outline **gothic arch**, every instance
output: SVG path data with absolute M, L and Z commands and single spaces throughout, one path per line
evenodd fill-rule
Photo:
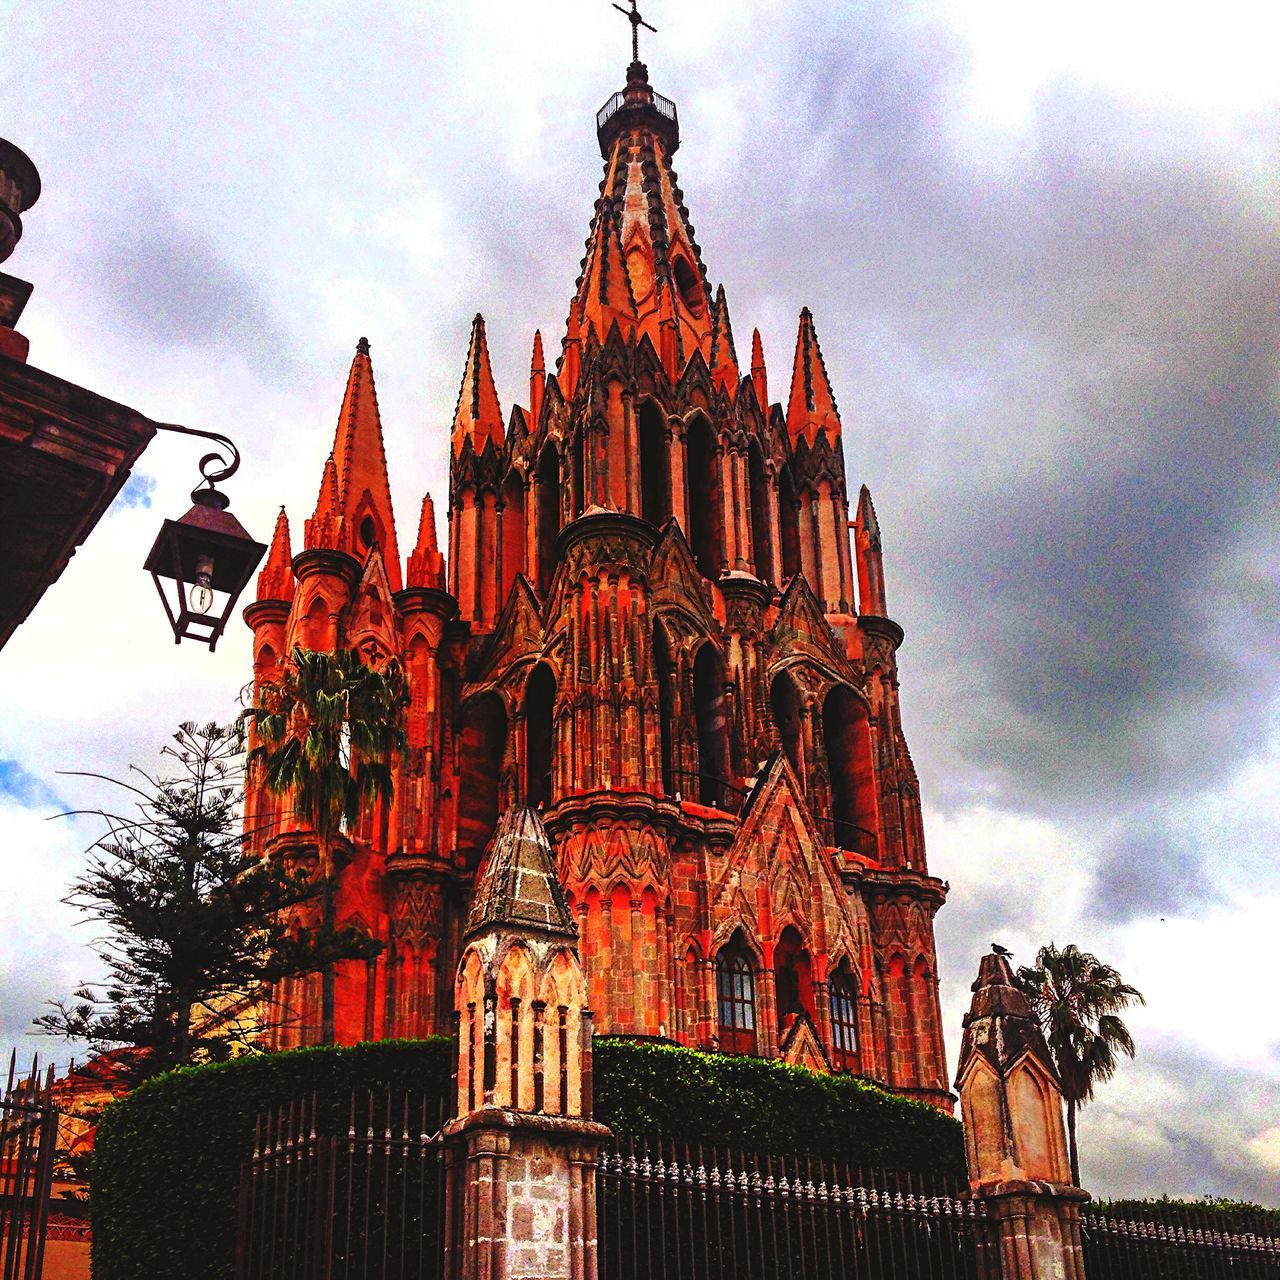
M 477 866 L 497 823 L 500 809 L 502 773 L 506 748 L 508 721 L 505 703 L 499 694 L 491 690 L 465 701 L 462 709 L 459 748 L 459 774 L 469 781 L 458 796 L 457 844 L 469 867 Z
M 537 542 L 537 585 L 544 599 L 548 593 L 556 565 L 556 549 L 562 513 L 561 482 L 561 458 L 555 442 L 548 440 L 539 455 L 536 472 L 537 511 L 536 516 Z
M 731 806 L 728 789 L 731 784 L 729 704 L 725 692 L 726 675 L 723 662 L 715 646 L 708 640 L 697 651 L 693 665 L 693 696 L 698 748 L 698 795 L 701 803 L 723 810 Z
M 640 502 L 642 518 L 660 528 L 671 515 L 669 464 L 669 450 L 667 445 L 665 417 L 660 408 L 652 399 L 645 399 L 640 403 L 637 415 L 637 429 L 640 469 Z
M 752 559 L 756 577 L 763 581 L 773 581 L 773 543 L 770 486 L 762 447 L 758 439 L 752 438 L 748 446 L 747 459 Z
M 551 668 L 544 662 L 539 662 L 528 677 L 524 689 L 526 803 L 535 809 L 550 805 L 553 797 L 554 724 L 557 684 Z
M 703 413 L 693 415 L 686 429 L 686 467 L 689 520 L 689 543 L 698 569 L 703 577 L 713 581 L 719 578 L 723 560 L 723 546 L 721 524 L 721 495 L 716 436 L 710 422 Z
M 847 685 L 838 682 L 828 692 L 822 703 L 822 725 L 831 794 L 831 814 L 835 846 L 870 856 L 876 856 L 878 823 L 875 773 L 868 710 Z
M 795 680 L 789 670 L 783 669 L 774 676 L 770 686 L 770 705 L 779 734 L 780 744 L 797 778 L 803 788 L 805 776 L 803 721 L 803 699 Z

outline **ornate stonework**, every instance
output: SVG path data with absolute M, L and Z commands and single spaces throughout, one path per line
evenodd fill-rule
M 394 803 L 358 822 L 339 888 L 338 919 L 362 919 L 387 945 L 370 973 L 362 963 L 339 975 L 339 1038 L 448 1032 L 449 993 L 478 871 L 501 815 L 524 804 L 539 812 L 554 849 L 598 1028 L 851 1071 L 948 1107 L 932 923 L 945 887 L 927 872 L 917 780 L 900 726 L 897 651 L 903 632 L 886 615 L 880 528 L 865 488 L 857 499 L 852 547 L 841 423 L 810 313 L 802 312 L 787 404 L 770 404 L 762 343 L 753 335 L 750 369 L 739 367 L 724 289 L 712 291 L 671 161 L 679 128 L 634 64 L 624 99 L 599 124 L 605 171 L 557 363 L 550 374 L 536 334 L 527 404 L 503 419 L 481 316 L 475 319 L 452 428 L 447 560 L 440 552 L 429 498 L 402 579 L 368 344 L 357 350 L 304 552 L 293 558 L 283 514 L 248 619 L 254 631 L 255 676 L 270 677 L 292 647 L 357 646 L 372 663 L 398 656 L 413 694 Z M 279 836 L 283 806 L 256 792 L 248 796 L 249 828 L 263 848 Z

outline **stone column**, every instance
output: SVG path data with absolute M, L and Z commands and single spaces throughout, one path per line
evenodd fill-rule
M 1089 1194 L 1071 1184 L 1059 1080 L 1037 1020 L 1015 982 L 1006 956 L 992 953 L 983 957 L 970 1010 L 966 1016 L 956 1084 L 960 1097 L 971 1193 L 985 1208 L 991 1231 L 987 1271 L 993 1280 L 1085 1280 L 1079 1221 L 1080 1207 Z
M 553 852 L 538 816 L 529 808 L 511 808 L 496 829 L 475 892 L 457 977 L 455 1007 L 460 1015 L 456 1115 L 445 1127 L 447 1196 L 444 1264 L 448 1280 L 495 1280 L 504 1277 L 544 1280 L 597 1280 L 595 1178 L 597 1152 L 610 1131 L 592 1120 L 591 1015 L 576 946 L 577 930 L 558 881 Z M 482 1007 L 483 1026 L 468 1026 Z M 471 1087 L 478 1073 L 483 1076 L 483 1091 Z

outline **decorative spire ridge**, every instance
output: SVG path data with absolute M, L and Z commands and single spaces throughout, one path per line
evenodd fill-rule
M 461 452 L 466 439 L 470 438 L 476 455 L 482 453 L 488 440 L 492 440 L 496 448 L 501 449 L 504 443 L 504 429 L 502 413 L 492 372 L 483 316 L 478 312 L 473 321 L 471 336 L 452 429 L 452 444 L 455 457 Z
M 751 375 L 759 407 L 767 422 L 769 411 L 766 365 L 759 328 L 753 329 L 751 358 Z
M 345 389 L 331 453 L 316 515 L 321 516 L 320 505 L 329 504 L 328 514 L 335 523 L 330 533 L 307 528 L 307 547 L 323 546 L 343 551 L 363 561 L 375 545 L 380 549 L 391 590 L 399 590 L 401 575 L 384 445 L 368 339 L 359 338 Z M 334 469 L 331 494 L 326 495 L 329 465 Z
M 530 399 L 529 430 L 535 433 L 539 424 L 546 383 L 546 371 L 542 337 L 540 329 L 536 329 L 534 335 L 530 374 Z
M 485 929 L 512 927 L 571 938 L 577 937 L 577 929 L 556 872 L 555 857 L 541 820 L 532 808 L 513 806 L 505 811 L 492 837 L 475 884 L 465 935 L 469 937 Z
M 710 366 L 714 381 L 719 385 L 727 387 L 731 392 L 736 390 L 740 377 L 727 300 L 723 283 L 717 289 L 713 306 L 713 321 L 711 345 Z
M 879 525 L 869 488 L 864 484 L 860 490 L 857 513 L 857 522 L 867 535 L 870 548 L 878 552 L 882 550 Z
M 819 345 L 810 310 L 806 307 L 801 311 L 790 395 L 786 418 L 788 434 L 793 444 L 802 437 L 812 446 L 820 432 L 825 432 L 833 445 L 841 436 L 840 418 Z
M 308 550 L 322 548 L 334 550 L 340 549 L 343 525 L 337 467 L 332 451 L 326 460 L 314 514 L 305 524 L 305 545 Z
M 443 590 L 445 586 L 445 560 L 439 552 L 433 500 L 428 492 L 423 501 L 416 546 L 409 559 L 407 585 L 411 588 L 433 588 Z
M 267 558 L 257 582 L 257 600 L 267 600 L 292 601 L 296 585 L 292 567 L 292 558 L 289 526 L 285 508 L 281 506 L 277 519 Z
M 607 335 L 615 320 L 623 332 L 637 322 L 636 305 L 622 244 L 619 223 L 609 204 L 602 202 L 598 205 L 596 221 L 578 298 L 582 319 L 593 325 L 600 336 Z

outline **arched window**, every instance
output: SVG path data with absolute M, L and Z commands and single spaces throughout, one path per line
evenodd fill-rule
M 588 504 L 585 489 L 585 439 L 587 431 L 586 425 L 579 425 L 574 435 L 571 451 L 572 469 L 572 507 L 574 516 L 580 516 Z
M 545 594 L 549 589 L 556 562 L 556 545 L 561 521 L 561 467 L 559 453 L 553 444 L 548 443 L 543 449 L 537 465 L 537 519 L 538 553 L 537 576 L 539 589 Z
M 843 960 L 830 979 L 829 990 L 832 1033 L 833 1064 L 839 1070 L 855 1071 L 859 1069 L 858 1024 L 858 984 L 847 960 Z
M 701 804 L 723 809 L 729 807 L 729 740 L 728 707 L 724 691 L 724 678 L 721 660 L 712 645 L 706 642 L 698 652 L 693 668 L 693 688 L 698 744 L 698 793 Z
M 661 764 L 663 791 L 665 795 L 674 795 L 676 790 L 674 773 L 672 731 L 674 717 L 675 669 L 664 632 L 661 627 L 655 624 L 653 636 L 653 648 L 655 672 L 658 684 Z
M 525 571 L 526 526 L 525 521 L 525 489 L 523 477 L 514 469 L 509 474 L 503 486 L 502 497 L 504 509 L 502 515 L 502 560 L 503 578 L 500 599 L 505 600 L 517 575 Z
M 668 453 L 662 412 L 652 401 L 645 401 L 640 407 L 638 419 L 641 489 L 641 513 L 644 519 L 655 525 L 662 525 L 671 513 L 669 486 Z
M 772 561 L 772 539 L 769 488 L 762 449 L 758 440 L 751 440 L 748 454 L 748 475 L 750 498 L 752 553 L 756 576 L 763 581 L 771 581 L 773 576 Z
M 503 702 L 497 694 L 488 693 L 465 703 L 461 714 L 460 771 L 463 780 L 458 800 L 458 845 L 469 867 L 477 866 L 497 823 L 500 803 L 500 780 L 507 738 L 507 718 Z
M 788 579 L 801 572 L 801 560 L 798 505 L 796 493 L 789 474 L 789 468 L 783 467 L 779 481 L 779 509 L 782 567 L 783 577 Z
M 688 538 L 699 571 L 706 579 L 717 580 L 721 570 L 721 488 L 717 479 L 717 461 L 715 455 L 715 442 L 710 425 L 705 417 L 697 416 L 689 426 L 686 445 L 687 461 L 689 523 Z
M 777 1007 L 780 1030 L 787 1018 L 802 1013 L 814 1020 L 811 960 L 798 930 L 791 925 L 782 931 L 775 951 L 775 974 Z
M 739 931 L 716 956 L 717 1012 L 720 1048 L 725 1052 L 739 1054 L 754 1054 L 757 1048 L 754 967 L 752 957 Z
M 527 803 L 534 808 L 551 804 L 552 796 L 552 773 L 554 729 L 553 714 L 556 695 L 556 682 L 549 667 L 540 662 L 534 669 L 526 685 L 525 703 Z
M 784 752 L 793 770 L 803 785 L 804 779 L 802 744 L 802 723 L 800 694 L 794 681 L 786 672 L 781 672 L 772 683 L 770 693 L 770 702 Z
M 846 686 L 836 685 L 824 700 L 822 714 L 823 731 L 831 788 L 832 821 L 835 846 L 873 857 L 878 853 L 875 782 L 867 709 Z

